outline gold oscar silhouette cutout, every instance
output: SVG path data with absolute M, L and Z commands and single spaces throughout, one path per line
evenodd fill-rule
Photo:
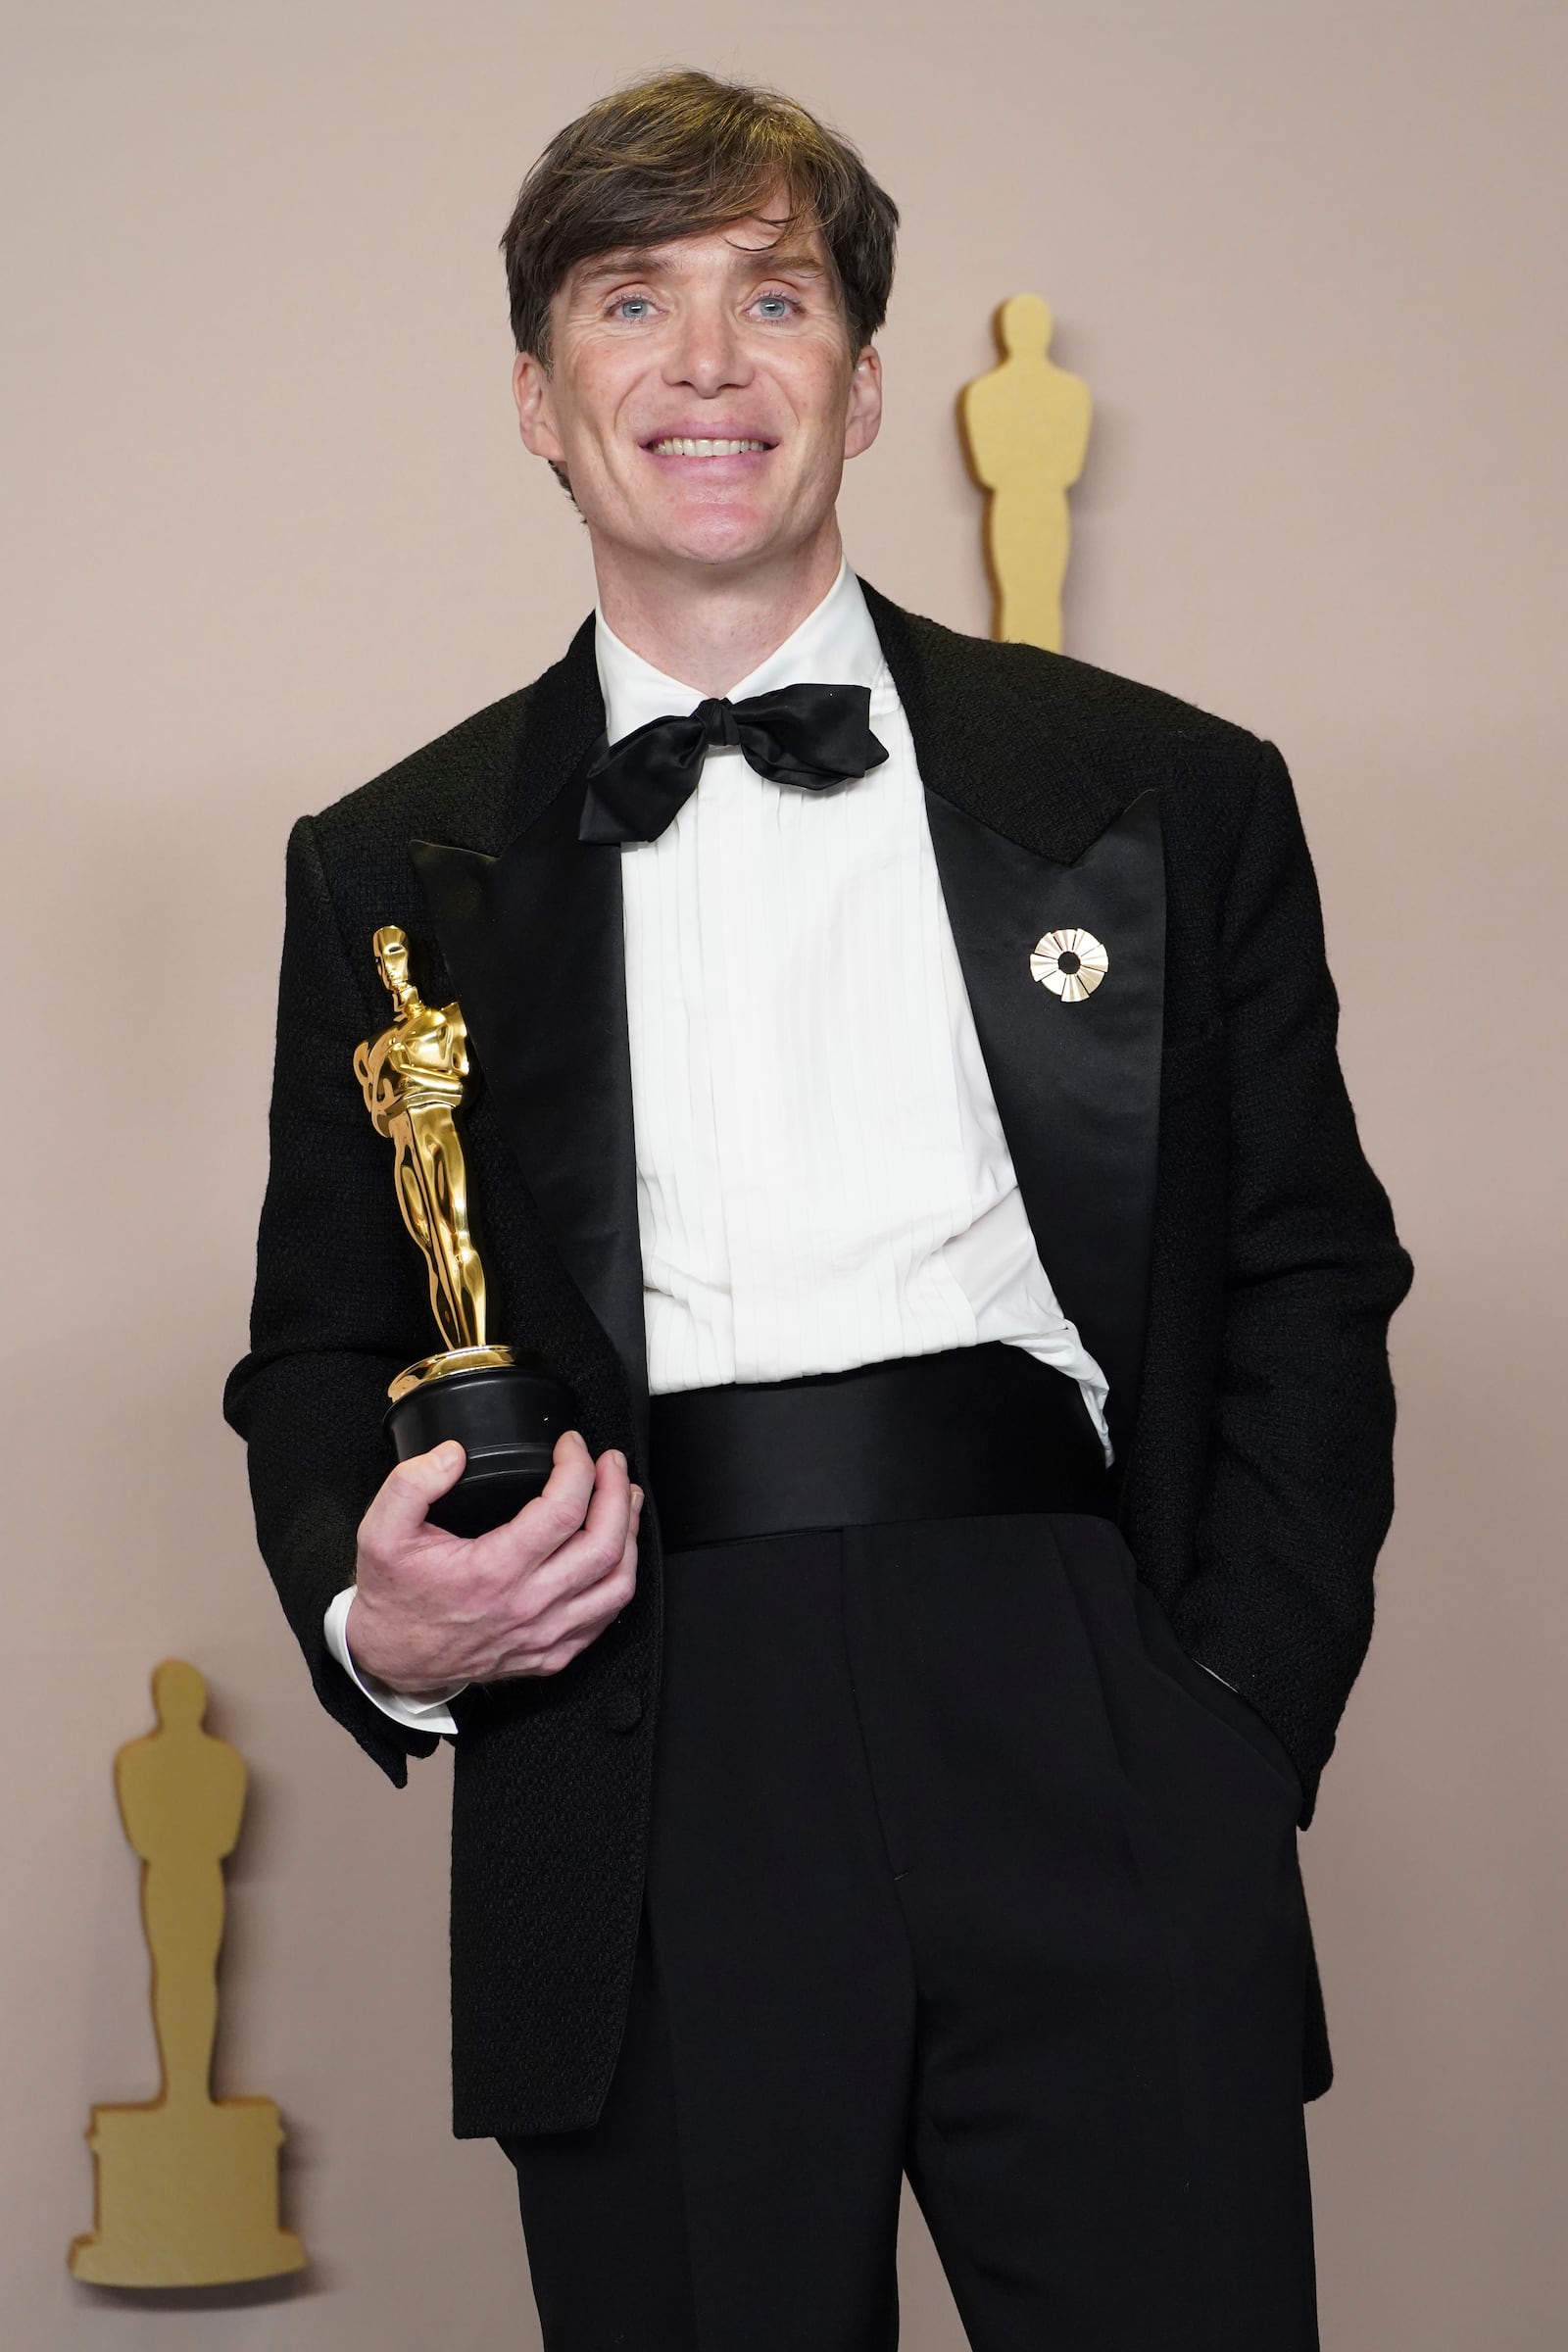
M 1091 428 L 1091 397 L 1087 384 L 1047 358 L 1054 322 L 1050 308 L 1040 296 L 1020 293 L 1002 306 L 995 324 L 1004 356 L 997 367 L 968 384 L 960 395 L 960 418 L 973 472 L 989 493 L 986 554 L 994 591 L 994 637 L 1062 650 L 1061 596 L 1069 550 L 1068 489 L 1081 475 Z
M 207 2286 L 272 2278 L 302 2269 L 306 2256 L 297 2234 L 278 2226 L 277 2154 L 283 2135 L 275 2103 L 263 2097 L 211 2098 L 210 2078 L 218 2016 L 217 1964 L 225 1914 L 222 1861 L 237 1842 L 245 1799 L 247 1768 L 235 1749 L 202 1730 L 208 1696 L 202 1676 L 186 1662 L 168 1660 L 152 1676 L 158 1730 L 122 1747 L 115 1758 L 116 1788 L 126 1837 L 143 1861 L 142 1915 L 152 1967 L 152 2008 L 163 2078 L 158 2097 L 145 2103 L 94 2106 L 88 2139 L 96 2160 L 96 2228 L 70 2247 L 70 2269 L 79 2280 L 122 2287 Z
M 426 1260 L 432 1308 L 447 1349 L 411 1366 L 393 1382 L 389 1394 L 397 1399 L 425 1380 L 463 1370 L 512 1364 L 509 1348 L 486 1345 L 486 1296 L 483 1270 L 470 1234 L 466 1164 L 454 1115 L 462 1106 L 469 1063 L 466 1022 L 456 1002 L 439 1008 L 424 1004 L 409 975 L 409 942 L 402 928 L 386 925 L 375 932 L 372 943 L 377 970 L 394 1003 L 395 1024 L 355 1051 L 354 1067 L 375 1129 L 394 1144 L 396 1193 L 405 1224 Z

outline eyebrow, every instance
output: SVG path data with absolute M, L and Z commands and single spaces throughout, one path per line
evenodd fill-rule
M 623 276 L 653 274 L 662 270 L 679 274 L 680 264 L 673 257 L 674 247 L 630 247 L 580 264 L 573 275 L 575 285 L 587 287 Z M 826 277 L 824 263 L 808 248 L 781 249 L 777 246 L 738 246 L 731 247 L 737 254 L 764 265 L 762 274 Z

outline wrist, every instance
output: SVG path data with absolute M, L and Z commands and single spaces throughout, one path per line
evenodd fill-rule
M 357 1675 L 391 1694 L 417 1700 L 443 1699 L 464 1687 L 462 1678 L 425 1672 L 395 1645 L 384 1642 L 373 1606 L 356 1590 L 343 1621 L 343 1639 Z

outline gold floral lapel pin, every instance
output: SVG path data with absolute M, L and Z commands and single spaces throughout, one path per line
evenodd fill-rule
M 1037 942 L 1029 956 L 1031 977 L 1067 1004 L 1082 1002 L 1098 988 L 1108 970 L 1108 955 L 1104 946 L 1086 929 L 1072 927 L 1050 931 Z

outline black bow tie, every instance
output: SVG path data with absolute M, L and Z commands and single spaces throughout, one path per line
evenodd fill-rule
M 751 767 L 773 782 L 818 789 L 859 776 L 887 760 L 887 751 L 869 729 L 869 687 L 802 683 L 733 704 L 724 699 L 707 699 L 687 717 L 657 717 L 611 746 L 603 741 L 590 763 L 579 839 L 595 843 L 653 840 L 662 832 L 697 785 L 709 748 L 737 744 Z

